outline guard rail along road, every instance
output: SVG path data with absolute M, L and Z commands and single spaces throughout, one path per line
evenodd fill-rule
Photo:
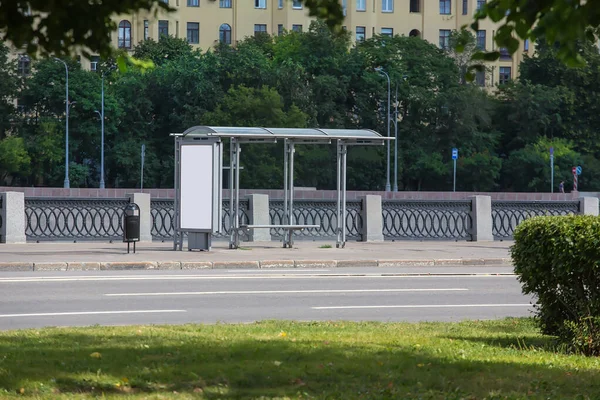
M 473 196 L 464 200 L 384 200 L 378 195 L 366 195 L 360 199 L 348 201 L 345 222 L 348 239 L 352 241 L 438 240 L 469 241 L 510 240 L 517 225 L 526 219 L 534 216 L 579 214 L 598 215 L 598 197 L 584 197 L 574 200 L 530 201 L 492 201 L 490 196 Z M 172 240 L 174 229 L 174 199 L 152 198 L 148 193 L 132 193 L 120 198 L 82 198 L 26 197 L 20 192 L 0 192 L 0 243 L 17 243 L 47 241 L 117 241 L 123 238 L 123 211 L 128 202 L 135 202 L 141 209 L 141 242 Z M 294 211 L 295 222 L 300 225 L 319 225 L 318 229 L 298 231 L 296 238 L 302 240 L 335 240 L 338 225 L 335 200 L 304 200 L 296 200 Z M 265 194 L 251 194 L 240 200 L 238 215 L 239 225 L 281 225 L 283 221 L 283 199 L 270 198 Z M 283 234 L 282 229 L 250 230 L 242 233 L 242 241 L 281 241 Z M 231 218 L 228 199 L 223 199 L 222 230 L 213 236 L 213 240 L 227 240 L 230 234 Z

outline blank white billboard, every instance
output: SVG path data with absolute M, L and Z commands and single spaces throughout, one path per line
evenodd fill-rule
M 180 155 L 180 228 L 186 230 L 203 230 L 212 231 L 213 195 L 213 179 L 214 175 L 213 150 L 213 145 L 182 145 Z

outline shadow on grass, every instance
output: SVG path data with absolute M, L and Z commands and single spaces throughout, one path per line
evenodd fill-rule
M 392 339 L 379 345 L 356 343 L 350 345 L 339 342 L 278 337 L 274 334 L 266 340 L 261 333 L 257 339 L 232 339 L 231 331 L 211 336 L 202 334 L 202 326 L 180 328 L 154 327 L 136 335 L 136 327 L 127 328 L 129 335 L 109 333 L 99 339 L 94 333 L 98 331 L 82 329 L 72 334 L 60 329 L 48 330 L 37 337 L 33 334 L 10 338 L 0 337 L 0 387 L 12 394 L 26 386 L 26 393 L 35 395 L 40 382 L 54 390 L 54 399 L 57 393 L 100 395 L 104 393 L 116 395 L 146 394 L 201 393 L 206 398 L 299 397 L 304 393 L 320 398 L 349 399 L 366 398 L 375 399 L 422 398 L 448 399 L 471 398 L 572 398 L 581 393 L 588 398 L 600 398 L 600 381 L 595 371 L 562 368 L 555 365 L 469 359 L 469 350 L 454 353 L 437 348 L 415 349 L 408 344 L 402 345 Z M 504 343 L 489 339 L 510 347 L 510 338 Z M 100 358 L 90 357 L 93 352 L 99 352 Z

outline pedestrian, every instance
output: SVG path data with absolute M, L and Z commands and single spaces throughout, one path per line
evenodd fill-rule
M 559 185 L 559 192 L 561 193 L 565 193 L 564 188 L 564 181 L 561 181 Z

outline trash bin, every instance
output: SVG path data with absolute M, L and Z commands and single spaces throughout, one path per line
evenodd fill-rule
M 134 242 L 133 243 L 133 249 L 134 253 L 136 252 L 135 243 L 140 240 L 140 209 L 138 205 L 134 203 L 130 203 L 124 210 L 123 233 L 123 242 L 127 242 L 127 252 L 130 253 L 130 243 Z

